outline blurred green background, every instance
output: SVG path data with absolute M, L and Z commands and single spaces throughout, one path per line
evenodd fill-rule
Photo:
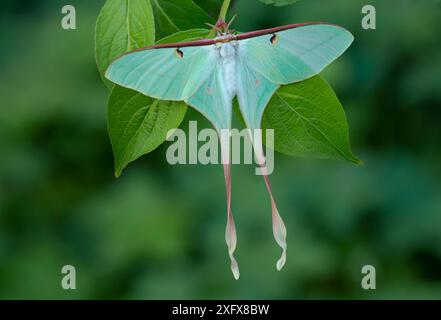
M 167 143 L 128 167 L 120 179 L 114 179 L 112 152 L 106 129 L 106 89 L 101 81 L 94 62 L 94 22 L 104 1 L 32 1 L 2 0 L 0 8 L 0 298 L 58 298 L 130 299 L 183 298 L 191 299 L 226 298 L 273 299 L 339 298 L 372 299 L 411 298 L 441 298 L 441 6 L 438 0 L 393 0 L 389 1 L 303 0 L 292 6 L 281 8 L 266 6 L 255 0 L 237 0 L 230 13 L 239 13 L 234 28 L 244 31 L 304 21 L 328 21 L 347 27 L 355 36 L 355 42 L 347 52 L 323 73 L 335 90 L 347 112 L 353 149 L 365 162 L 364 166 L 329 160 L 295 159 L 277 153 L 272 181 L 279 208 L 288 228 L 288 260 L 283 271 L 277 272 L 274 265 L 281 251 L 272 238 L 270 206 L 262 179 L 254 174 L 254 166 L 233 166 L 233 205 L 238 235 L 237 258 L 241 268 L 241 279 L 236 281 L 232 278 L 224 237 L 226 219 L 223 174 L 221 166 L 169 166 L 165 158 Z M 61 6 L 72 3 L 77 9 L 77 31 L 67 31 L 60 28 Z M 361 28 L 361 7 L 371 3 L 377 8 L 377 30 L 367 32 Z M 375 265 L 377 273 L 377 290 L 366 291 L 361 288 L 361 267 L 367 264 Z M 77 271 L 77 290 L 61 289 L 61 266 L 73 264 Z M 182 126 L 195 119 L 208 124 L 194 111 L 190 109 Z

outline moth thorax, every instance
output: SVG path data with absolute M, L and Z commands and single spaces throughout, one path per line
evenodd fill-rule
M 234 57 L 236 53 L 234 46 L 230 43 L 223 43 L 220 48 L 220 54 L 222 58 L 225 58 Z

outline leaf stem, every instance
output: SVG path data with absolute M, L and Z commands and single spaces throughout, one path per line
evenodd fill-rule
M 228 10 L 231 3 L 231 0 L 224 0 L 221 7 L 220 13 L 218 19 L 216 23 L 220 21 L 225 21 Z M 214 37 L 216 34 L 216 29 L 215 27 L 211 29 L 211 30 L 207 37 L 210 38 Z
M 218 20 L 219 21 L 224 21 L 226 20 L 226 16 L 231 2 L 231 0 L 224 0 L 222 5 Z

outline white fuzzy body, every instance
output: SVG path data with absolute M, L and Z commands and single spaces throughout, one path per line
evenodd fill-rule
M 223 80 L 223 84 L 225 85 L 225 89 L 228 96 L 231 100 L 236 96 L 237 92 L 237 78 L 236 74 L 237 62 L 236 63 L 237 55 L 237 41 L 231 41 L 233 42 L 221 43 L 219 46 L 219 52 L 221 60 Z

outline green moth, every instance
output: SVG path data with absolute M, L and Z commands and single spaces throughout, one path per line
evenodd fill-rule
M 318 74 L 348 48 L 354 39 L 350 32 L 340 26 L 324 23 L 309 23 L 295 24 L 247 33 L 235 34 L 223 20 L 216 24 L 217 37 L 195 41 L 150 46 L 127 53 L 112 63 L 105 74 L 106 78 L 121 86 L 133 89 L 153 98 L 164 100 L 183 101 L 203 114 L 213 125 L 219 134 L 226 187 L 227 203 L 227 224 L 225 236 L 231 263 L 231 269 L 235 278 L 239 279 L 239 269 L 234 254 L 237 239 L 231 204 L 230 141 L 229 136 L 220 133 L 231 129 L 233 99 L 237 96 L 241 112 L 247 127 L 251 130 L 260 129 L 262 117 L 266 106 L 272 96 L 280 86 L 305 80 Z M 282 249 L 282 254 L 276 265 L 278 271 L 282 268 L 286 260 L 286 229 L 275 202 L 266 170 L 261 136 L 254 133 L 251 137 L 255 154 L 271 200 L 273 232 L 276 241 Z

